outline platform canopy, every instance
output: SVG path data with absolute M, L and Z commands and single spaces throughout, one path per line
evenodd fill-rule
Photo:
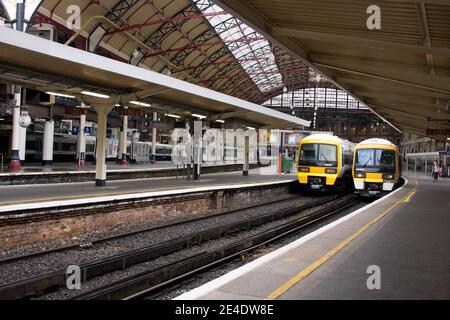
M 69 37 L 72 46 L 140 66 L 206 87 L 210 89 L 255 103 L 260 104 L 283 93 L 286 89 L 290 91 L 317 86 L 312 70 L 284 50 L 267 39 L 247 25 L 218 6 L 211 0 L 104 0 L 100 1 L 82 0 L 42 0 L 30 19 L 27 32 L 32 32 L 49 26 L 58 30 L 58 42 L 65 42 Z M 67 22 L 70 10 L 75 6 L 79 8 L 79 26 L 73 29 Z
M 257 0 L 218 0 L 219 5 L 248 24 L 267 37 L 277 42 L 294 54 L 306 64 L 312 66 L 333 81 L 335 85 L 351 94 L 369 106 L 373 110 L 401 129 L 423 135 L 427 133 L 427 128 L 450 128 L 450 0 L 389 0 L 383 1 L 361 0 L 313 0 L 279 0 L 275 1 Z M 381 29 L 369 30 L 366 21 L 375 12 L 372 5 L 378 5 L 381 15 Z
M 309 126 L 310 122 L 246 101 L 146 69 L 84 51 L 4 27 L 0 27 L 0 81 L 5 83 L 21 85 L 41 90 L 74 95 L 80 97 L 82 91 L 96 92 L 110 96 L 113 103 L 136 101 L 149 104 L 154 111 L 176 114 L 182 116 L 188 116 L 194 113 L 204 115 L 210 120 L 222 119 L 228 121 L 235 120 L 247 125 L 270 128 L 280 128 L 304 126 Z

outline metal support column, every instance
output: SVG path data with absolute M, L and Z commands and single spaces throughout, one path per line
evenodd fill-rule
M 155 126 L 155 125 L 157 121 L 157 113 L 155 112 L 153 112 L 153 123 L 154 125 L 152 129 L 152 149 L 151 158 L 151 162 L 156 162 L 156 153 L 157 133 L 157 129 Z
M 123 118 L 123 124 L 122 135 L 121 144 L 122 142 L 121 149 L 122 154 L 121 158 L 120 165 L 125 166 L 128 164 L 127 157 L 127 141 L 128 121 L 128 116 L 124 115 Z
M 95 187 L 102 187 L 106 186 L 106 172 L 107 168 L 106 163 L 106 143 L 107 121 L 107 115 L 111 109 L 104 106 L 98 106 L 93 108 L 97 111 L 98 121 L 97 133 L 96 152 L 96 178 Z
M 8 166 L 9 170 L 16 171 L 21 169 L 20 158 L 19 154 L 20 142 L 19 136 L 20 132 L 20 128 L 19 121 L 21 109 L 21 98 L 20 87 L 15 86 L 13 87 L 14 93 L 15 105 L 13 111 L 12 135 L 11 150 L 11 160 Z
M 202 121 L 194 121 L 194 139 L 193 143 L 194 169 L 193 176 L 194 180 L 199 180 L 200 176 L 200 172 L 202 160 Z
M 248 176 L 249 172 L 249 137 L 247 134 L 244 139 L 244 153 L 243 172 L 243 176 Z
M 51 118 L 50 120 L 46 120 L 44 124 L 44 128 L 42 152 L 42 164 L 43 166 L 52 165 L 53 155 L 54 130 L 54 122 Z
M 78 160 L 78 164 L 81 168 L 85 166 L 86 154 L 86 137 L 85 133 L 86 121 L 86 116 L 84 113 L 80 115 L 80 120 L 78 136 L 78 152 L 77 156 Z M 84 103 L 81 103 L 81 108 L 83 108 L 83 110 L 86 110 L 86 107 Z
M 25 127 L 19 126 L 19 158 L 22 165 L 24 164 L 26 155 L 26 140 L 27 128 Z

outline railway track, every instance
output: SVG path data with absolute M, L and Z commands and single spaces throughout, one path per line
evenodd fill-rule
M 269 229 L 252 236 L 239 240 L 215 250 L 202 252 L 194 256 L 179 260 L 154 270 L 142 272 L 124 279 L 95 289 L 72 298 L 78 300 L 116 300 L 118 299 L 127 300 L 144 298 L 150 294 L 153 294 L 166 287 L 174 284 L 186 278 L 215 267 L 241 255 L 276 241 L 297 231 L 357 204 L 361 200 L 351 199 L 349 200 L 337 201 L 326 208 L 323 208 L 300 218 Z
M 280 219 L 288 217 L 318 205 L 323 205 L 326 201 L 320 202 L 320 197 L 318 200 L 257 216 L 240 221 L 218 226 L 168 241 L 151 245 L 146 247 L 118 254 L 80 265 L 81 273 L 83 282 L 114 271 L 123 270 L 131 266 L 144 262 L 203 243 L 210 240 L 216 239 L 250 229 Z M 186 272 L 198 272 L 193 270 L 202 269 L 211 264 L 216 264 L 222 259 L 230 259 L 241 251 L 253 247 L 247 242 L 224 248 L 219 252 L 205 252 L 160 268 L 151 272 L 152 276 L 140 275 L 148 280 L 142 280 L 147 285 L 156 286 L 181 276 L 185 277 Z M 20 299 L 42 295 L 65 284 L 66 276 L 66 268 L 57 271 L 14 282 L 0 287 L 0 299 Z M 287 201 L 284 199 L 219 213 L 216 217 L 227 213 L 256 208 L 280 201 Z M 341 199 L 334 201 L 331 207 L 342 208 L 345 201 Z M 183 222 L 178 222 L 173 224 L 181 224 L 211 217 L 207 217 L 190 219 Z M 257 239 L 269 239 L 265 235 Z M 23 255 L 13 259 L 24 259 Z M 115 238 L 122 235 L 106 238 L 108 239 Z M 141 280 L 130 280 L 141 283 Z M 94 298 L 102 297 L 94 294 Z M 133 231 L 134 234 L 143 231 Z M 107 241 L 105 238 L 97 241 Z M 282 230 L 287 231 L 287 226 Z M 305 219 L 299 219 L 305 223 Z M 255 240 L 255 244 L 261 242 Z M 325 216 L 325 212 L 320 215 Z M 110 297 L 116 298 L 116 295 Z
M 50 249 L 38 251 L 30 253 L 0 258 L 0 266 L 5 264 L 37 257 L 59 252 L 69 250 L 78 249 L 82 249 L 109 241 L 126 237 L 146 232 L 159 230 L 164 228 L 176 226 L 192 222 L 200 221 L 207 218 L 218 217 L 223 216 L 244 210 L 253 209 L 289 200 L 296 196 L 290 196 L 252 205 L 237 208 L 212 214 L 204 215 L 192 218 L 184 219 L 169 223 L 139 229 L 128 232 L 120 233 L 116 235 L 108 236 L 86 242 L 86 241 Z

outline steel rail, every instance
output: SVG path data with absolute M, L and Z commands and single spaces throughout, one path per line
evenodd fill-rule
M 133 265 L 154 259 L 189 247 L 193 245 L 199 245 L 206 241 L 219 238 L 228 235 L 245 230 L 249 230 L 254 227 L 293 215 L 300 211 L 331 202 L 341 195 L 335 195 L 330 199 L 319 198 L 315 201 L 310 201 L 304 204 L 294 206 L 281 210 L 276 210 L 269 213 L 239 221 L 218 226 L 178 238 L 122 253 L 110 256 L 94 261 L 84 263 L 79 266 L 81 271 L 82 283 L 96 277 L 118 270 L 123 270 Z M 53 289 L 64 285 L 66 280 L 66 267 L 60 270 L 9 283 L 0 287 L 0 299 L 20 299 L 33 296 L 41 295 Z
M 169 264 L 154 270 L 142 272 L 132 276 L 98 288 L 72 298 L 78 300 L 96 300 L 100 299 L 105 300 L 120 299 L 127 300 L 140 298 L 185 278 L 215 266 L 219 265 L 245 253 L 278 240 L 303 228 L 344 210 L 360 202 L 360 200 L 350 199 L 351 200 L 339 201 L 330 207 L 320 209 L 317 211 L 308 215 L 283 224 L 249 237 L 224 246 L 210 252 L 202 252 L 198 254 Z
M 184 219 L 169 223 L 149 227 L 122 233 L 116 235 L 103 237 L 98 239 L 87 242 L 86 241 L 78 243 L 40 251 L 8 257 L 0 258 L 0 266 L 6 264 L 37 257 L 62 251 L 80 249 L 87 245 L 96 245 L 104 242 L 132 236 L 141 233 L 158 230 L 165 228 L 203 220 L 210 218 L 218 217 L 244 210 L 252 209 L 281 202 L 295 198 L 293 197 L 286 197 L 280 199 L 272 200 L 261 203 L 251 205 L 228 210 L 212 214 L 207 214 L 192 218 Z

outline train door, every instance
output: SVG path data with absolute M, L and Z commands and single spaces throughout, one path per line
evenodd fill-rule
M 34 159 L 37 160 L 42 160 L 42 155 L 43 139 L 43 135 L 36 135 L 35 133 L 34 138 L 35 136 L 34 151 Z M 33 147 L 32 144 L 31 147 Z

